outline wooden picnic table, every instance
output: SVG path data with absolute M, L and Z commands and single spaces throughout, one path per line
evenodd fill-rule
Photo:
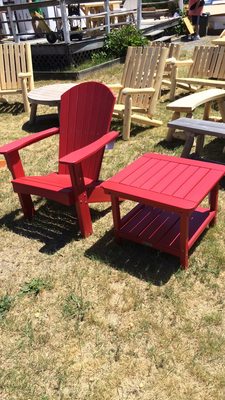
M 91 28 L 104 24 L 105 17 L 106 13 L 105 6 L 105 2 L 103 1 L 98 1 L 100 2 L 80 3 L 80 5 L 81 9 L 87 17 L 88 16 L 90 15 L 90 17 L 86 19 L 86 22 L 87 28 Z M 122 0 L 113 0 L 109 2 L 109 5 L 110 11 L 120 10 L 120 4 L 122 4 Z
M 105 2 L 103 1 L 99 1 L 99 2 L 81 3 L 80 4 L 81 9 L 83 10 L 86 15 L 87 15 L 91 12 L 92 13 L 98 13 L 104 11 Z M 111 11 L 112 10 L 119 9 L 122 2 L 121 0 L 111 0 L 113 1 L 109 1 L 109 6 Z

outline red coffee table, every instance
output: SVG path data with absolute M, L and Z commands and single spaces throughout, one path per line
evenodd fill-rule
M 180 258 L 182 268 L 188 268 L 188 252 L 206 227 L 215 223 L 217 211 L 219 182 L 225 173 L 225 166 L 199 161 L 151 153 L 147 153 L 126 167 L 114 176 L 102 184 L 105 192 L 111 194 L 115 235 L 118 241 L 122 238 L 149 245 L 162 251 L 167 252 Z M 136 201 L 138 203 L 126 216 L 121 219 L 120 214 L 120 198 Z M 199 204 L 209 194 L 209 207 L 203 207 Z

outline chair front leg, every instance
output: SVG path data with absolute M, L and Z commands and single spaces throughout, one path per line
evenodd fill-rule
M 19 200 L 23 211 L 24 217 L 30 220 L 31 220 L 34 215 L 35 212 L 32 200 L 30 195 L 28 194 L 26 194 L 18 193 Z
M 173 101 L 175 97 L 176 85 L 176 81 L 178 73 L 177 68 L 177 67 L 175 64 L 173 67 L 172 65 L 171 74 L 171 83 L 169 99 L 171 101 Z
M 70 164 L 69 169 L 72 183 L 74 191 L 75 202 L 75 206 L 76 210 L 81 233 L 83 237 L 87 237 L 91 235 L 93 231 L 92 228 L 92 224 L 90 211 L 88 203 L 88 199 L 85 185 L 83 175 L 82 167 L 81 163 L 75 166 Z
M 5 154 L 5 158 L 7 163 L 7 165 L 12 175 L 13 179 L 16 179 L 25 176 L 24 171 L 18 151 L 16 151 L 9 153 Z M 29 219 L 33 218 L 34 212 L 34 208 L 32 200 L 30 195 L 28 194 L 18 193 L 19 200 L 25 217 Z
M 30 112 L 30 105 L 28 100 L 27 91 L 27 78 L 23 77 L 22 79 L 21 77 L 21 82 L 22 94 L 24 106 L 25 112 L 28 113 Z
M 130 137 L 131 118 L 132 110 L 132 99 L 131 95 L 127 94 L 125 98 L 125 107 L 124 112 L 123 129 L 123 140 L 128 140 Z

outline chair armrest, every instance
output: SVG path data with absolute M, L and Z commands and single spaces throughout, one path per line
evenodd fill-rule
M 24 73 L 18 73 L 18 78 L 25 78 L 33 76 L 32 75 L 32 73 L 31 72 L 28 72 Z
M 118 90 L 123 88 L 123 85 L 119 84 L 121 83 L 118 83 L 114 84 L 107 84 L 107 86 L 111 89 L 118 89 Z
M 171 61 L 172 64 L 177 66 L 177 67 L 181 66 L 185 66 L 192 65 L 193 64 L 193 60 L 190 59 L 186 60 L 178 60 L 174 59 L 174 61 Z
M 125 88 L 122 90 L 122 94 L 126 95 L 139 94 L 148 94 L 156 92 L 154 88 Z
M 100 150 L 105 147 L 105 145 L 112 141 L 116 139 L 119 134 L 119 132 L 113 131 L 106 134 L 102 137 L 94 142 L 84 147 L 83 148 L 70 153 L 59 160 L 60 163 L 67 164 L 77 164 L 81 162 L 94 154 Z
M 47 130 L 27 136 L 0 147 L 0 154 L 8 154 L 12 152 L 17 151 L 34 143 L 51 136 L 55 134 L 59 133 L 59 128 L 52 128 Z

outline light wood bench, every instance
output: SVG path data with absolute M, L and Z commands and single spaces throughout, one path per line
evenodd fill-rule
M 176 120 L 168 123 L 168 126 L 173 129 L 181 129 L 184 131 L 186 138 L 184 148 L 182 152 L 181 157 L 188 157 L 192 148 L 194 142 L 194 138 L 197 137 L 196 142 L 196 146 L 195 153 L 197 156 L 201 156 L 204 144 L 204 139 L 205 135 L 213 136 L 219 138 L 225 139 L 225 123 L 220 123 L 212 121 L 207 121 L 196 119 L 192 119 L 183 117 Z
M 192 118 L 193 112 L 199 105 L 204 105 L 203 120 L 210 120 L 210 115 L 211 103 L 216 100 L 223 122 L 225 122 L 225 103 L 224 105 L 225 98 L 225 90 L 221 89 L 209 89 L 204 91 L 195 93 L 181 98 L 167 105 L 167 109 L 173 111 L 172 121 L 181 117 L 181 113 L 185 113 L 187 118 Z M 166 140 L 171 142 L 176 129 L 174 125 L 168 124 L 169 127 Z

